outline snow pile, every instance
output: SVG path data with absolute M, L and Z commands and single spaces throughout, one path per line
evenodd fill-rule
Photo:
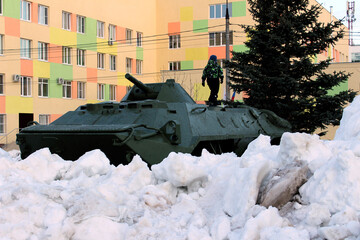
M 318 136 L 298 133 L 287 133 L 283 135 L 280 146 L 271 146 L 269 137 L 261 135 L 251 143 L 243 156 L 239 157 L 232 153 L 213 155 L 204 150 L 199 158 L 188 154 L 172 153 L 162 162 L 151 169 L 136 155 L 129 165 L 112 166 L 104 154 L 97 149 L 85 154 L 77 162 L 66 161 L 44 149 L 39 150 L 24 160 L 20 160 L 16 152 L 5 152 L 0 150 L 0 239 L 87 239 L 205 239 L 293 239 L 346 239 L 350 240 L 360 239 L 360 98 L 356 97 L 351 105 L 345 109 L 341 125 L 334 141 L 321 141 Z M 256 204 L 259 189 L 270 180 L 271 173 L 290 165 L 296 161 L 305 164 L 309 167 L 309 180 L 299 189 L 299 195 L 279 209 L 271 206 L 267 208 Z

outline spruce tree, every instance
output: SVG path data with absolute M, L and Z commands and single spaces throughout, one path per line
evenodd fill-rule
M 319 4 L 310 6 L 308 0 L 248 0 L 249 8 L 255 22 L 254 26 L 243 26 L 248 39 L 245 43 L 247 50 L 243 52 L 234 52 L 231 61 L 227 63 L 230 73 L 230 86 L 235 92 L 245 92 L 244 103 L 257 108 L 271 110 L 291 123 L 294 132 L 302 132 L 313 133 L 317 128 L 326 129 L 327 125 L 339 125 L 344 105 L 353 99 L 357 93 L 352 90 L 344 91 L 330 95 L 329 91 L 347 80 L 350 75 L 344 72 L 334 72 L 330 75 L 323 72 L 329 66 L 331 59 L 314 63 L 315 56 L 326 50 L 328 46 L 332 46 L 344 36 L 343 26 L 340 20 L 327 23 L 319 22 L 318 18 L 322 8 Z

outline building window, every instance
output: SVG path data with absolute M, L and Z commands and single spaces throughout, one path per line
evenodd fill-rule
M 109 85 L 109 100 L 111 101 L 115 101 L 116 99 L 116 85 Z
M 48 91 L 49 89 L 49 80 L 44 78 L 39 78 L 38 81 L 38 96 L 41 97 L 48 97 L 49 95 Z
M 71 13 L 63 11 L 62 14 L 62 28 L 66 30 L 69 30 L 70 32 L 71 28 Z
M 104 22 L 98 21 L 97 22 L 97 37 L 102 38 L 104 38 Z
M 21 91 L 21 96 L 31 96 L 31 78 L 29 77 L 21 76 L 21 85 L 20 83 Z
M 4 35 L 1 35 L 0 33 L 0 55 L 3 55 L 3 49 L 4 43 L 3 45 L 4 39 Z
M 79 49 L 77 49 L 77 65 L 80 66 L 85 66 L 85 50 Z
M 62 47 L 62 63 L 65 64 L 71 64 L 71 48 L 69 47 Z
M 170 71 L 174 71 L 181 70 L 181 62 L 179 61 L 175 61 L 177 62 L 169 62 L 169 69 Z
M 48 7 L 42 5 L 38 5 L 38 23 L 44 25 L 48 25 Z
M 212 32 L 214 33 L 209 33 L 209 46 L 222 46 L 226 45 L 226 33 L 224 32 Z M 229 44 L 232 45 L 233 43 L 233 33 L 231 30 L 229 33 Z
M 111 25 L 110 23 L 109 28 L 109 43 L 110 43 L 112 44 L 115 40 L 116 42 L 116 27 L 115 25 Z
M 31 21 L 31 3 L 27 1 L 23 0 L 21 0 L 20 9 L 20 19 L 23 20 L 27 21 Z
M 77 82 L 77 98 L 80 99 L 85 99 L 85 82 Z
M 170 49 L 175 48 L 180 48 L 181 44 L 180 46 L 180 35 L 172 35 L 170 36 L 169 37 L 169 47 Z
M 63 98 L 71 98 L 71 81 L 64 81 L 62 88 L 63 88 Z
M 97 99 L 100 100 L 104 100 L 105 98 L 105 84 L 98 84 L 97 87 Z
M 3 13 L 3 0 L 0 0 L 0 15 L 4 14 Z
M 4 134 L 5 132 L 5 128 L 6 124 L 5 123 L 5 114 L 0 114 L 0 134 Z
M 104 69 L 105 67 L 105 54 L 103 53 L 97 53 L 97 68 L 100 69 Z
M 217 4 L 215 5 L 210 5 L 210 19 L 219 18 L 225 18 L 226 16 L 226 4 Z M 232 17 L 232 3 L 228 3 L 229 15 L 229 17 Z
M 23 58 L 30 59 L 31 57 L 31 40 L 25 39 L 20 39 L 20 46 L 21 58 Z
M 49 125 L 50 121 L 50 115 L 46 114 L 39 114 L 39 124 L 44 125 Z
M 143 62 L 142 60 L 136 60 L 136 74 L 142 74 Z
M 4 75 L 2 74 L 0 74 L 0 95 L 3 95 L 4 93 Z
M 38 58 L 39 60 L 48 61 L 48 43 L 38 42 Z
M 109 55 L 110 57 L 110 70 L 115 71 L 116 71 L 116 56 L 114 55 Z
M 126 71 L 127 73 L 131 73 L 132 71 L 132 59 L 130 58 L 126 58 Z
M 142 35 L 144 35 L 140 32 L 137 32 L 137 45 L 138 47 L 142 47 Z
M 77 32 L 79 33 L 83 33 L 84 35 L 85 31 L 85 17 L 77 15 Z
M 130 29 L 126 29 L 126 43 L 128 44 L 132 44 L 132 30 Z

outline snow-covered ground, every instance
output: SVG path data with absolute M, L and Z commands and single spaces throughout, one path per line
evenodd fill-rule
M 298 133 L 287 133 L 283 135 L 280 146 L 271 146 L 269 136 L 260 136 L 251 143 L 243 156 L 239 157 L 232 153 L 216 155 L 203 151 L 201 157 L 194 157 L 188 154 L 172 153 L 162 162 L 149 170 L 146 164 L 137 155 L 129 165 L 112 166 L 104 154 L 98 150 L 88 152 L 75 162 L 62 160 L 59 156 L 51 154 L 48 149 L 39 150 L 24 160 L 20 160 L 17 152 L 0 152 L 0 239 L 74 239 L 173 239 L 187 239 L 191 240 L 210 239 L 271 239 L 275 240 L 334 239 L 360 240 L 360 97 L 356 97 L 351 105 L 345 109 L 340 126 L 333 141 L 321 141 L 318 136 Z M 299 194 L 290 202 L 280 209 L 271 206 L 267 208 L 256 204 L 259 188 L 265 185 L 275 171 L 290 165 L 296 161 L 309 166 L 309 180 L 299 189 Z

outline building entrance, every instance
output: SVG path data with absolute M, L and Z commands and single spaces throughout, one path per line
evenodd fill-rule
M 31 113 L 19 113 L 19 128 L 21 129 L 27 127 L 29 122 L 33 121 L 33 114 Z

